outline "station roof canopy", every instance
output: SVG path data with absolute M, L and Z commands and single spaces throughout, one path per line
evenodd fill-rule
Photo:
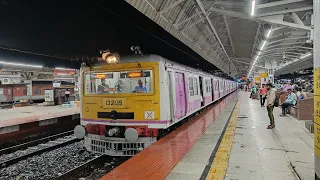
M 163 28 L 192 49 L 205 59 L 213 64 L 226 73 L 231 73 L 232 77 L 250 74 L 260 68 L 265 69 L 265 63 L 277 62 L 277 68 L 276 75 L 293 72 L 305 68 L 312 67 L 312 55 L 313 49 L 311 32 L 311 18 L 313 7 L 312 0 L 222 0 L 218 1 L 214 0 L 127 0 L 127 2 L 158 24 Z

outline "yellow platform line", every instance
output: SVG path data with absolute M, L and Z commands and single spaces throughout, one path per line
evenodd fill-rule
M 229 157 L 231 150 L 232 145 L 235 132 L 236 125 L 238 117 L 239 109 L 239 104 L 237 103 L 228 123 L 228 125 L 222 139 L 210 168 L 209 172 L 206 178 L 206 180 L 224 180 L 226 173 L 229 161 Z

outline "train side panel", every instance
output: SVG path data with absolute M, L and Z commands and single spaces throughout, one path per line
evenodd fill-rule
M 204 99 L 203 97 L 204 103 L 204 105 L 208 105 L 208 104 L 212 103 L 213 99 L 212 94 L 212 81 L 210 77 L 204 77 L 203 90 Z

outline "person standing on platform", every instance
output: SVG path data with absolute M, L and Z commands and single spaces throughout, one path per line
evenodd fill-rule
M 256 95 L 257 90 L 254 84 L 251 88 L 251 92 L 250 97 L 251 99 L 253 95 Z
M 272 84 L 270 83 L 269 82 L 266 86 L 267 92 L 267 108 L 268 114 L 270 121 L 270 125 L 266 128 L 269 129 L 273 129 L 275 126 L 274 118 L 273 114 L 274 104 L 276 96 L 275 92 L 272 88 Z
M 69 102 L 70 94 L 70 92 L 68 88 L 65 92 L 66 102 Z
M 262 84 L 262 86 L 259 90 L 260 98 L 261 107 L 264 107 L 266 96 L 267 92 L 267 88 L 266 90 L 265 84 Z

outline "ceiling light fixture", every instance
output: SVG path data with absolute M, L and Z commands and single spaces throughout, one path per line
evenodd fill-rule
M 268 38 L 270 35 L 272 31 L 272 29 L 269 29 L 269 30 L 266 36 Z
M 301 59 L 311 56 L 311 53 L 308 53 L 304 55 L 299 58 Z
M 252 0 L 251 14 L 251 16 L 254 16 L 255 12 L 255 5 L 256 1 L 254 0 Z
M 265 39 L 262 45 L 261 49 L 262 51 L 266 43 L 266 41 Z

